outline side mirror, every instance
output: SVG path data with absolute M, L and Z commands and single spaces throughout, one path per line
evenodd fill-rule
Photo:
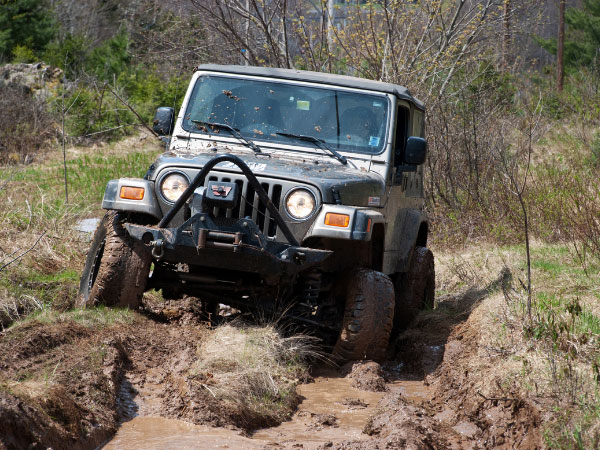
M 420 165 L 424 163 L 427 155 L 427 142 L 424 138 L 418 137 L 413 136 L 408 138 L 405 150 L 404 159 L 403 163 L 410 165 Z
M 152 129 L 160 136 L 166 136 L 171 135 L 174 128 L 174 109 L 170 107 L 159 107 L 156 111 L 153 121 Z

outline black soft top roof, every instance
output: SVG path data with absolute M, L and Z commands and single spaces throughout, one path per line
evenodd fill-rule
M 411 102 L 420 109 L 424 109 L 424 104 L 413 96 L 406 87 L 398 85 L 355 77 L 325 73 L 290 69 L 247 66 L 231 65 L 204 64 L 197 67 L 197 70 L 237 74 L 279 78 L 300 81 L 306 81 L 324 84 L 369 90 L 392 94 L 400 98 Z

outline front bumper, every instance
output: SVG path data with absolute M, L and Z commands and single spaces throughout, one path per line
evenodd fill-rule
M 152 249 L 152 255 L 158 260 L 174 263 L 183 263 L 207 267 L 213 269 L 232 270 L 257 274 L 262 276 L 279 277 L 291 276 L 322 263 L 332 252 L 328 250 L 320 250 L 276 242 L 266 238 L 255 223 L 249 217 L 235 221 L 216 218 L 206 213 L 197 213 L 178 228 L 160 228 L 156 226 L 144 226 L 126 223 L 127 230 L 133 238 L 141 241 Z

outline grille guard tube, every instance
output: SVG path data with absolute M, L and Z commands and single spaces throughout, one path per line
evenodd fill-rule
M 166 227 L 188 199 L 193 193 L 195 189 L 204 184 L 205 179 L 208 174 L 217 164 L 227 161 L 232 163 L 238 166 L 246 177 L 260 199 L 269 211 L 271 215 L 276 221 L 290 245 L 298 247 L 300 245 L 281 216 L 277 207 L 274 205 L 253 173 L 243 160 L 236 156 L 228 154 L 224 154 L 215 157 L 208 161 L 173 206 L 159 222 L 158 227 L 162 228 Z

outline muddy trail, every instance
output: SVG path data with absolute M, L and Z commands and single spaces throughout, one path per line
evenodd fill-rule
M 438 299 L 437 309 L 422 313 L 390 346 L 386 363 L 362 362 L 335 368 L 317 362 L 296 390 L 294 415 L 283 421 L 268 413 L 242 414 L 236 407 L 218 400 L 208 374 L 189 370 L 198 358 L 197 348 L 210 331 L 190 304 L 179 303 L 133 315 L 133 321 L 95 329 L 69 321 L 50 322 L 33 321 L 0 334 L 0 449 L 43 448 L 61 449 L 238 448 L 317 448 L 362 449 L 397 448 L 420 449 L 497 448 L 541 448 L 541 415 L 528 400 L 502 386 L 494 369 L 494 360 L 502 356 L 488 350 L 479 328 L 479 305 L 504 281 L 504 274 L 488 287 Z

